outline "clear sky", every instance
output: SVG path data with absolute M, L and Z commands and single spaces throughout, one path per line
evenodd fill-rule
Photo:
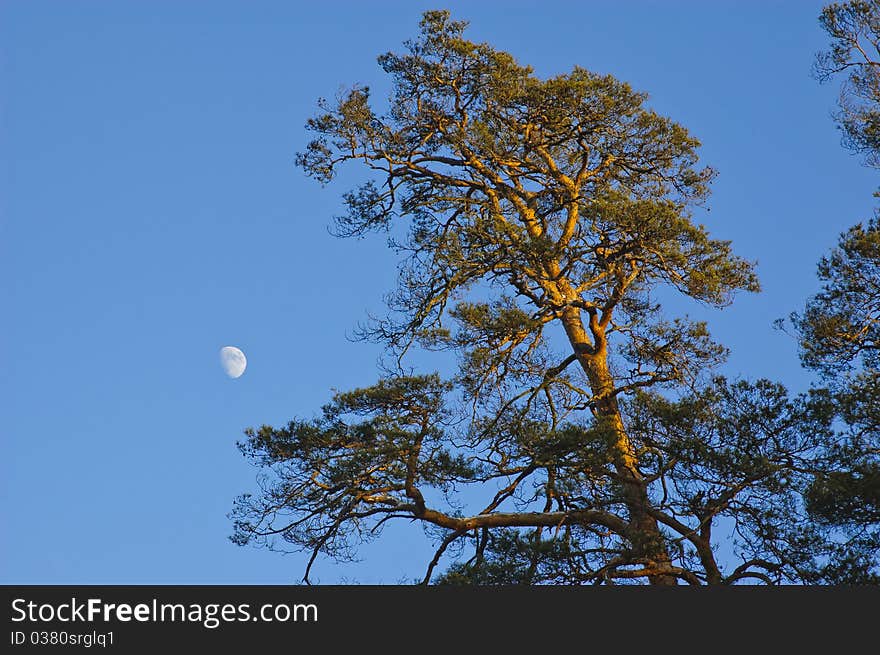
M 800 306 L 816 288 L 815 264 L 843 229 L 870 215 L 877 176 L 842 149 L 832 120 L 837 84 L 821 86 L 809 76 L 813 55 L 827 43 L 816 19 L 823 3 L 815 0 L 711 2 L 354 2 L 86 1 L 0 0 L 0 546 L 0 583 L 290 583 L 300 578 L 306 557 L 236 547 L 227 540 L 232 498 L 255 487 L 255 473 L 234 447 L 244 427 L 315 415 L 334 387 L 344 389 L 375 381 L 378 347 L 345 339 L 393 286 L 395 261 L 380 238 L 341 242 L 326 232 L 345 185 L 322 188 L 293 166 L 294 153 L 308 140 L 303 127 L 319 96 L 332 96 L 343 86 L 366 83 L 382 98 L 389 87 L 374 58 L 415 35 L 422 10 L 445 7 L 471 22 L 469 37 L 509 51 L 543 77 L 581 67 L 614 75 L 651 94 L 651 106 L 685 125 L 704 143 L 702 160 L 720 171 L 708 213 L 699 217 L 717 237 L 733 239 L 737 254 L 756 260 L 764 291 L 708 316 L 715 336 L 732 349 L 728 375 L 777 378 L 799 391 L 812 379 L 799 368 L 794 342 L 770 324 Z M 324 559 L 314 570 L 319 582 L 391 583 L 423 573 L 427 543 L 416 525 L 392 530 L 357 563 L 339 567 Z M 241 379 L 226 378 L 217 357 L 221 345 L 239 346 L 250 362 Z

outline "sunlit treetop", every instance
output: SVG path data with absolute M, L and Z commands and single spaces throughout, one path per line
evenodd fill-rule
M 452 293 L 479 280 L 497 283 L 530 306 L 537 320 L 544 320 L 573 302 L 607 320 L 626 294 L 658 281 L 668 282 L 694 298 L 716 305 L 727 304 L 736 290 L 758 288 L 749 264 L 733 256 L 727 243 L 713 240 L 689 219 L 689 206 L 706 199 L 714 171 L 697 163 L 698 141 L 683 127 L 645 107 L 646 95 L 613 78 L 581 69 L 543 80 L 507 53 L 462 38 L 466 23 L 450 20 L 447 11 L 427 12 L 418 40 L 407 42 L 407 53 L 380 55 L 379 64 L 390 74 L 393 84 L 388 112 L 380 115 L 372 108 L 368 88 L 355 87 L 307 124 L 318 135 L 297 158 L 308 174 L 326 183 L 342 163 L 358 159 L 377 175 L 345 197 L 346 213 L 336 219 L 338 233 L 352 235 L 389 228 L 396 219 L 408 220 L 409 236 L 395 245 L 410 255 L 391 307 L 402 312 L 403 323 L 383 323 L 381 335 L 396 344 L 414 337 L 421 328 L 435 326 Z

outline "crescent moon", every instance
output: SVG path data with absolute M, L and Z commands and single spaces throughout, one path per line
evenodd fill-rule
M 239 378 L 244 372 L 247 365 L 247 360 L 244 354 L 239 348 L 232 346 L 224 346 L 220 351 L 220 356 L 221 364 L 227 376 L 231 378 Z

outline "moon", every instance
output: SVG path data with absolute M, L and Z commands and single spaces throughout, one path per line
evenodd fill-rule
M 244 354 L 239 348 L 232 346 L 224 346 L 220 351 L 220 356 L 221 364 L 227 376 L 231 378 L 238 378 L 244 373 L 247 365 L 247 360 Z

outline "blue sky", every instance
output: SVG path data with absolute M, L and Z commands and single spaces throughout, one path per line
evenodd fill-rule
M 812 379 L 799 368 L 794 342 L 770 324 L 798 307 L 816 289 L 815 264 L 843 229 L 871 214 L 876 176 L 842 148 L 832 119 L 837 84 L 819 86 L 809 75 L 813 54 L 827 43 L 816 19 L 823 2 L 468 2 L 458 3 L 126 2 L 4 0 L 0 5 L 0 199 L 0 583 L 287 583 L 299 580 L 306 558 L 236 547 L 227 540 L 232 497 L 254 488 L 255 473 L 234 447 L 243 427 L 314 415 L 331 391 L 374 382 L 379 348 L 345 339 L 368 312 L 382 311 L 382 294 L 393 287 L 395 262 L 380 238 L 342 242 L 326 232 L 345 185 L 321 188 L 293 166 L 294 153 L 308 140 L 303 127 L 319 96 L 333 96 L 341 87 L 362 82 L 383 97 L 389 86 L 374 58 L 416 34 L 421 11 L 443 6 L 471 22 L 469 37 L 509 51 L 544 77 L 579 66 L 616 76 L 651 94 L 651 106 L 687 126 L 703 143 L 703 161 L 721 171 L 707 213 L 697 216 L 716 236 L 733 240 L 737 254 L 756 260 L 764 291 L 708 316 L 714 335 L 733 350 L 724 372 L 735 376 L 776 378 L 799 391 Z M 314 575 L 321 582 L 391 583 L 422 574 L 427 543 L 416 526 L 402 526 L 363 551 L 363 562 L 342 566 L 320 561 Z M 235 344 L 249 356 L 247 373 L 233 381 L 220 370 L 218 349 Z

